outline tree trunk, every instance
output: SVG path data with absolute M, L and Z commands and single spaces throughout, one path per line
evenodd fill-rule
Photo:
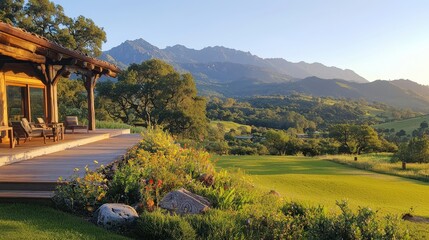
M 406 170 L 406 162 L 402 162 L 402 169 L 405 170 Z

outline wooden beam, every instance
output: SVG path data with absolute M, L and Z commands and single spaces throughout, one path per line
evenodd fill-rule
M 10 35 L 4 33 L 0 33 L 0 42 L 6 44 L 4 45 L 8 45 L 16 47 L 35 53 L 37 49 L 37 46 L 34 44 L 16 37 L 14 37 Z
M 93 70 L 95 68 L 94 64 L 93 64 L 86 62 L 85 64 L 87 69 L 89 70 Z
M 94 71 L 98 73 L 102 73 L 103 72 L 103 68 L 99 66 L 95 66 L 93 70 Z
M 62 74 L 62 77 L 67 78 L 69 78 L 71 74 L 71 72 L 67 70 L 63 72 L 65 73 Z
M 46 62 L 46 58 L 44 56 L 32 53 L 25 50 L 9 46 L 3 45 L 0 44 L 0 55 L 3 55 L 11 57 L 18 60 L 28 61 L 36 63 L 44 63 Z

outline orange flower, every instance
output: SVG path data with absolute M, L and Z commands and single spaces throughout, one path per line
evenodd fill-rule
M 158 180 L 157 187 L 160 187 L 162 184 L 163 183 L 162 180 Z
M 150 185 L 154 184 L 154 183 L 153 179 L 150 179 L 149 182 Z

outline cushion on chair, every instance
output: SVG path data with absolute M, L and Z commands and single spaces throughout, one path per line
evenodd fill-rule
M 22 118 L 22 121 L 21 122 L 23 126 L 28 133 L 31 133 L 32 131 L 32 129 L 27 119 L 26 118 Z

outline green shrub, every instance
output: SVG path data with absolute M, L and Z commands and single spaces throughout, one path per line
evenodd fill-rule
M 140 133 L 146 131 L 146 128 L 142 127 L 133 126 L 123 123 L 119 122 L 103 121 L 96 121 L 96 128 L 107 129 L 130 129 L 130 132 L 133 133 Z
M 196 238 L 196 234 L 194 230 L 190 224 L 184 219 L 177 215 L 173 215 L 165 214 L 159 211 L 155 211 L 151 213 L 145 212 L 140 216 L 137 222 L 135 233 L 139 238 L 144 239 L 155 239 L 153 240 L 162 239 L 183 240 L 194 239 Z
M 215 210 L 214 209 L 209 211 L 202 215 L 190 215 L 185 217 L 190 223 L 197 233 L 199 239 L 215 240 L 220 239 L 247 239 L 244 234 L 245 226 L 243 225 L 235 212 Z
M 58 181 L 58 185 L 55 191 L 55 194 L 53 198 L 54 203 L 60 208 L 67 211 L 81 213 L 85 213 L 95 211 L 97 207 L 104 203 L 107 189 L 107 180 L 101 172 L 91 171 L 86 165 L 85 170 L 85 175 L 81 178 L 78 173 L 79 169 L 76 168 L 74 173 L 67 182 L 60 177 Z

